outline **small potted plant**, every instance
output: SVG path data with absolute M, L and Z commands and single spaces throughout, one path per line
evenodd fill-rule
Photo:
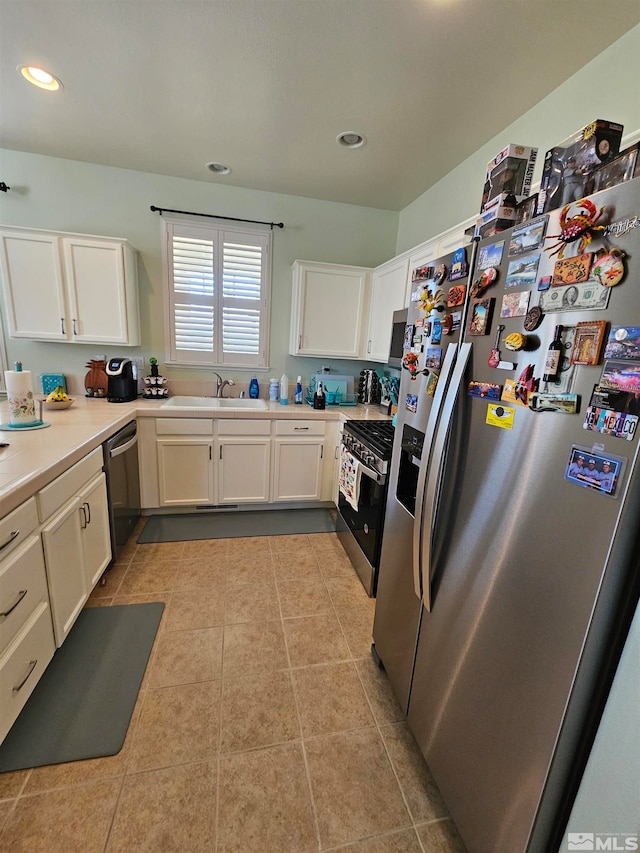
M 160 374 L 159 373 L 157 364 L 157 360 L 154 356 L 149 359 L 151 374 L 151 376 L 156 377 Z

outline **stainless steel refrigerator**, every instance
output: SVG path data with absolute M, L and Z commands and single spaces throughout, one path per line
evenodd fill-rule
M 470 853 L 533 853 L 555 851 L 636 600 L 640 561 L 640 484 L 637 424 L 640 398 L 640 179 L 590 196 L 591 205 L 574 204 L 561 219 L 561 210 L 478 243 L 469 289 L 485 287 L 480 308 L 468 298 L 459 342 L 442 368 L 434 398 L 419 397 L 415 413 L 403 407 L 412 382 L 403 370 L 373 629 L 375 649 L 408 716 L 408 721 Z M 415 479 L 415 512 L 402 511 L 397 485 L 403 453 L 402 438 L 406 424 L 425 434 Z M 559 370 L 548 364 L 549 382 L 542 380 L 556 326 L 561 326 Z M 540 396 L 532 396 L 531 379 L 538 378 Z M 504 341 L 526 348 L 509 352 Z M 498 325 L 505 327 L 496 347 Z

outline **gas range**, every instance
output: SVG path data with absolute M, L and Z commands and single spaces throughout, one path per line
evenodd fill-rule
M 394 428 L 391 421 L 351 420 L 344 423 L 342 443 L 348 451 L 363 464 L 373 469 L 384 477 L 387 473 L 392 453 L 394 433 Z

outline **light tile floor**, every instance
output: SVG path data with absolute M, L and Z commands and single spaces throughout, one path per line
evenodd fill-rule
M 462 853 L 464 849 L 384 675 L 374 664 L 370 654 L 373 607 L 334 533 L 135 545 L 136 532 L 102 587 L 95 588 L 88 607 L 161 600 L 167 603 L 124 746 L 117 756 L 0 774 L 0 849 L 18 853 L 166 853 L 252 853 L 301 853 L 333 850 L 368 853 Z

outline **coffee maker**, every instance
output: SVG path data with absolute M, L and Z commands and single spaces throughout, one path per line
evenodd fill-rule
M 106 368 L 108 379 L 107 398 L 109 402 L 128 402 L 136 399 L 138 392 L 134 366 L 130 359 L 117 357 L 110 359 Z

